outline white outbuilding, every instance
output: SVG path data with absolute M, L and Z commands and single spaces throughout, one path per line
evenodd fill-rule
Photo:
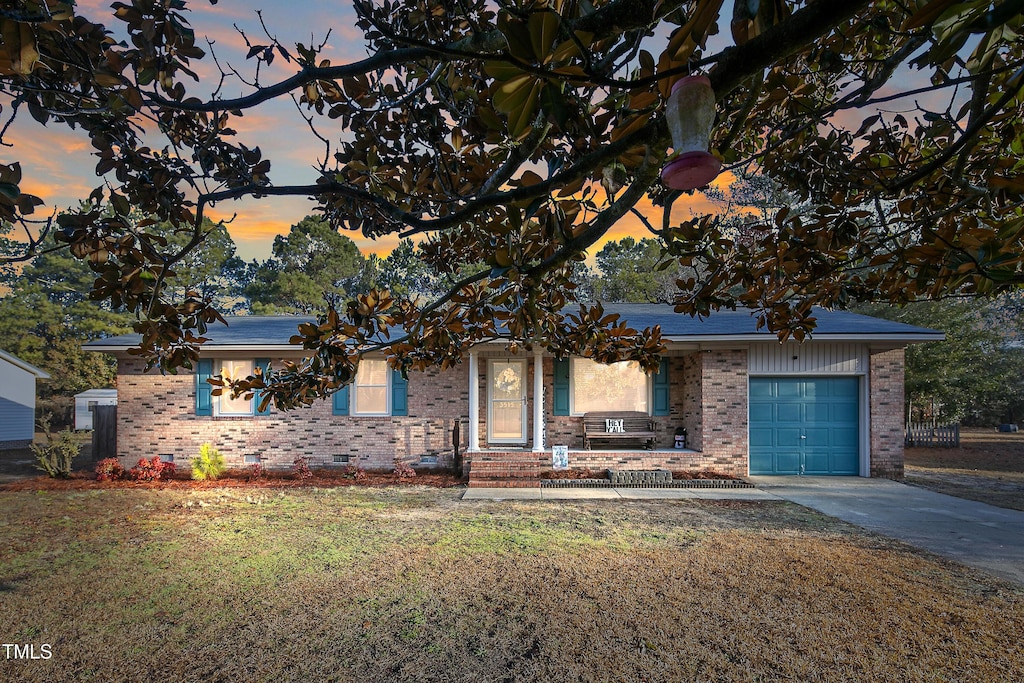
M 0 349 L 0 450 L 7 449 L 23 448 L 32 443 L 35 428 L 36 380 L 51 379 L 46 372 Z
M 74 396 L 75 402 L 75 430 L 93 430 L 93 408 L 97 405 L 117 405 L 117 389 L 89 389 Z

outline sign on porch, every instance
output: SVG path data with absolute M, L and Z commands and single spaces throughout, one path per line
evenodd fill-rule
M 624 424 L 624 420 L 621 418 L 610 418 L 605 420 L 606 429 L 606 433 L 625 433 Z
M 563 470 L 568 469 L 568 445 L 556 445 L 552 447 L 552 466 L 554 470 Z

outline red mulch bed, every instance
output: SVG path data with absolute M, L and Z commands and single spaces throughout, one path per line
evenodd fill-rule
M 417 476 L 401 480 L 391 472 L 380 472 L 366 471 L 365 478 L 359 481 L 342 476 L 341 472 L 326 470 L 314 470 L 312 478 L 300 479 L 290 472 L 270 472 L 254 480 L 247 470 L 229 470 L 225 475 L 214 481 L 194 481 L 186 474 L 177 474 L 168 480 L 145 482 L 126 480 L 99 482 L 92 471 L 76 471 L 67 479 L 50 478 L 43 476 L 25 479 L 0 485 L 0 491 L 55 491 L 113 489 L 194 489 L 198 490 L 218 488 L 281 488 L 362 486 L 381 487 L 400 485 L 418 485 L 439 488 L 446 488 L 465 484 L 467 479 L 445 470 L 426 470 L 417 472 Z

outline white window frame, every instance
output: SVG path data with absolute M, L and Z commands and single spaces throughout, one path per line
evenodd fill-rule
M 243 417 L 256 415 L 255 395 L 248 400 L 249 408 L 248 412 L 225 412 L 222 408 L 222 399 L 224 399 L 228 391 L 225 387 L 225 392 L 219 396 L 212 397 L 213 413 L 214 417 Z M 247 376 L 254 373 L 256 365 L 255 359 L 229 359 L 220 359 L 215 361 L 214 376 L 223 376 L 223 371 L 224 363 L 229 362 L 234 363 L 247 362 L 252 366 Z
M 379 362 L 384 364 L 385 368 L 385 383 L 383 386 L 385 391 L 385 408 L 384 412 L 360 412 L 358 405 L 358 371 L 350 386 L 349 395 L 349 415 L 359 417 L 390 416 L 392 408 L 391 402 L 392 390 L 392 373 L 391 368 L 387 365 L 387 361 L 383 359 L 368 358 L 360 361 L 360 368 L 364 362 Z M 382 386 L 378 384 L 368 384 L 363 387 L 378 387 Z
M 587 413 L 577 411 L 575 404 L 575 370 L 577 361 L 587 361 L 596 362 L 591 359 L 574 356 L 570 357 L 569 380 L 569 395 L 570 407 L 569 412 L 570 416 L 574 416 L 581 417 Z M 646 413 L 649 417 L 653 415 L 653 410 L 654 394 L 653 375 L 643 372 L 646 383 L 647 407 Z M 611 412 L 615 409 L 607 409 Z

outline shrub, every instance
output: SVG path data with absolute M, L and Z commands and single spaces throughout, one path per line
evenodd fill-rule
M 313 475 L 313 474 L 309 467 L 307 458 L 299 456 L 293 462 L 292 470 L 295 477 L 301 480 L 310 479 Z
M 408 464 L 395 457 L 394 463 L 395 467 L 393 473 L 397 476 L 399 480 L 403 480 L 412 478 L 416 476 L 415 470 Z
M 164 462 L 155 456 L 149 459 L 140 458 L 135 467 L 131 468 L 128 472 L 128 476 L 133 480 L 146 482 L 159 480 L 169 478 L 175 473 L 176 467 L 174 463 L 170 462 Z
M 106 458 L 99 461 L 96 465 L 95 470 L 97 481 L 112 481 L 122 479 L 125 475 L 125 470 L 117 458 Z
M 367 480 L 368 476 L 366 472 L 363 468 L 350 464 L 341 470 L 341 478 L 352 480 L 356 482 L 363 482 Z
M 258 462 L 250 465 L 250 469 L 248 479 L 250 481 L 255 481 L 263 479 L 266 473 L 266 471 L 262 463 Z
M 70 474 L 73 460 L 80 453 L 81 445 L 70 430 L 66 429 L 62 431 L 55 437 L 50 430 L 52 415 L 46 412 L 38 421 L 39 430 L 45 433 L 46 444 L 31 444 L 31 449 L 36 458 L 36 468 L 44 472 L 51 477 L 67 478 Z
M 213 448 L 209 443 L 203 443 L 200 448 L 199 455 L 191 461 L 191 475 L 193 479 L 198 481 L 211 480 L 216 480 L 223 474 L 226 469 L 224 459 L 217 449 Z

